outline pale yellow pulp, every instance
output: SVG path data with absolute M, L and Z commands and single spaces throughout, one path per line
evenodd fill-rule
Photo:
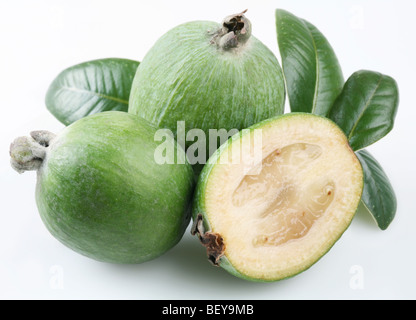
M 333 123 L 320 118 L 305 125 L 301 117 L 293 117 L 280 122 L 279 126 L 262 127 L 262 158 L 248 170 L 243 164 L 236 161 L 215 165 L 206 187 L 205 204 L 212 231 L 219 233 L 223 237 L 226 248 L 225 255 L 238 271 L 249 276 L 266 279 L 281 278 L 301 271 L 314 262 L 327 251 L 349 225 L 360 200 L 362 188 L 362 171 L 359 161 L 349 147 L 345 135 Z M 229 149 L 249 150 L 253 140 L 248 135 L 241 137 L 241 146 L 232 144 Z M 239 152 L 231 152 L 223 156 L 228 157 L 238 156 Z

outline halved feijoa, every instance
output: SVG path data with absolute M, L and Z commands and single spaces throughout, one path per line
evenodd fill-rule
M 211 261 L 235 275 L 249 280 L 266 281 L 275 281 L 295 275 L 307 269 L 328 251 L 348 227 L 360 202 L 363 185 L 363 173 L 360 163 L 348 143 L 346 136 L 331 120 L 311 114 L 293 113 L 263 121 L 243 131 L 228 140 L 209 160 L 199 178 L 193 211 L 194 225 L 192 230 L 206 247 Z

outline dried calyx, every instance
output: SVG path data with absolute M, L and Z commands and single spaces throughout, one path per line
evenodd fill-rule
M 209 261 L 214 265 L 217 266 L 219 265 L 219 260 L 224 253 L 225 249 L 225 245 L 222 238 L 220 234 L 211 232 L 205 232 L 203 224 L 203 219 L 201 214 L 198 214 L 195 220 L 191 230 L 191 235 L 197 235 L 200 241 L 206 248 Z
M 244 10 L 244 11 L 238 14 L 234 14 L 226 17 L 222 22 L 222 26 L 215 34 L 211 41 L 219 47 L 224 50 L 228 50 L 232 48 L 235 48 L 247 42 L 251 35 L 251 23 L 243 14 L 248 10 Z
M 10 146 L 11 165 L 17 172 L 22 173 L 26 171 L 35 170 L 39 169 L 46 155 L 47 149 L 49 147 L 50 143 L 55 136 L 56 135 L 52 133 L 47 131 L 34 131 L 30 133 L 30 137 L 22 137 L 16 138 Z

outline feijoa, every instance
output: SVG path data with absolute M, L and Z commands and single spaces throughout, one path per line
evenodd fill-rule
M 282 71 L 278 61 L 272 51 L 252 34 L 252 25 L 243 13 L 227 16 L 221 24 L 209 21 L 194 21 L 182 24 L 172 29 L 162 36 L 147 53 L 138 67 L 132 86 L 129 104 L 129 112 L 143 117 L 159 127 L 169 129 L 176 135 L 178 121 L 184 121 L 186 132 L 195 128 L 203 130 L 207 138 L 210 130 L 240 130 L 270 117 L 282 114 L 284 110 L 285 88 Z M 184 144 L 188 147 L 195 142 L 187 139 Z M 217 145 L 217 141 L 208 141 Z
M 190 220 L 190 202 L 194 184 L 192 168 L 185 161 L 185 152 L 176 143 L 173 138 L 164 142 L 170 144 L 175 153 L 165 155 L 164 160 L 174 156 L 183 161 L 168 161 L 162 163 L 156 159 L 159 142 L 155 142 L 154 136 L 157 129 L 146 121 L 134 115 L 118 111 L 109 111 L 88 116 L 73 123 L 57 135 L 44 131 L 31 132 L 31 137 L 19 137 L 12 143 L 10 151 L 12 166 L 18 171 L 37 170 L 36 200 L 40 215 L 50 233 L 68 247 L 86 256 L 101 261 L 116 263 L 140 263 L 157 257 L 173 247 L 181 238 Z
M 274 281 L 293 276 L 307 269 L 328 251 L 348 227 L 360 202 L 363 186 L 363 172 L 359 161 L 349 145 L 345 135 L 338 126 L 329 119 L 310 114 L 292 113 L 260 122 L 230 139 L 211 157 L 201 173 L 198 181 L 193 212 L 194 224 L 192 232 L 197 235 L 206 248 L 211 261 L 237 276 L 253 281 Z

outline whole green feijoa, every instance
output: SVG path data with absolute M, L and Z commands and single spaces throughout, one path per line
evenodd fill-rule
M 284 110 L 285 90 L 284 81 L 281 68 L 275 56 L 264 44 L 251 34 L 252 25 L 243 12 L 225 18 L 222 24 L 208 21 L 193 21 L 175 27 L 162 36 L 147 53 L 137 70 L 133 83 L 129 103 L 129 113 L 140 115 L 160 127 L 169 129 L 176 135 L 178 122 L 183 120 L 186 132 L 194 128 L 202 129 L 208 139 L 210 129 L 240 130 L 269 117 L 282 114 Z M 195 137 L 187 137 L 183 144 L 187 147 L 194 143 Z M 207 157 L 216 147 L 207 150 Z M 180 144 L 179 134 L 177 138 Z M 209 141 L 210 144 L 217 141 Z
M 12 165 L 19 173 L 28 170 L 37 170 L 36 199 L 41 218 L 51 234 L 71 249 L 96 260 L 115 263 L 140 263 L 157 257 L 173 247 L 181 238 L 190 220 L 190 203 L 194 184 L 192 168 L 185 160 L 184 151 L 176 143 L 173 138 L 166 137 L 164 144 L 169 146 L 172 152 L 166 152 L 161 159 L 157 152 L 159 144 L 154 138 L 157 129 L 146 121 L 134 115 L 117 111 L 109 111 L 88 116 L 73 123 L 57 135 L 44 131 L 31 132 L 31 137 L 19 137 L 12 143 L 10 151 Z

